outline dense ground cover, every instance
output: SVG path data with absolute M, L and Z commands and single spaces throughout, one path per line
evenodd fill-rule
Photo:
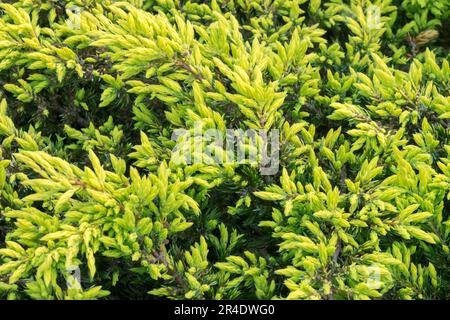
M 145 0 L 116 1 L 104 0 L 22 0 L 0 3 L 0 297 L 11 299 L 151 299 L 162 297 L 176 299 L 446 299 L 450 292 L 450 105 L 449 26 L 450 4 L 447 0 L 385 0 L 381 1 L 347 0 L 217 0 L 209 1 Z M 194 145 L 210 146 L 206 135 L 188 136 L 195 130 L 205 133 L 209 128 L 221 133 L 234 129 L 279 132 L 279 167 L 269 175 L 261 172 L 261 156 L 256 163 L 179 161 L 172 154 L 175 145 L 195 157 Z M 261 150 L 262 141 L 247 139 L 237 147 L 244 151 Z M 172 138 L 177 129 L 188 130 L 177 142 Z M 217 146 L 216 154 L 229 156 L 230 152 Z

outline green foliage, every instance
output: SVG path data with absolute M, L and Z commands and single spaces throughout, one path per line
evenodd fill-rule
M 2 1 L 0 11 L 0 299 L 97 299 L 101 298 L 238 299 L 441 299 L 449 298 L 450 272 L 450 40 L 447 27 L 450 10 L 449 1 L 345 0 L 214 0 L 210 1 L 148 0 L 109 0 L 39 1 Z M 184 136 L 175 141 L 171 138 L 179 128 L 193 133 L 199 123 L 201 130 L 276 129 L 280 132 L 280 170 L 272 176 L 263 175 L 255 164 L 206 162 L 190 164 L 173 156 L 175 144 L 194 158 L 193 144 L 209 145 L 207 139 Z M 246 140 L 240 147 L 248 153 L 255 147 Z M 217 146 L 217 155 L 228 156 L 228 151 Z

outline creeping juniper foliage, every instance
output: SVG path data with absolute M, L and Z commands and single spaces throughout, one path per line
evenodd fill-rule
M 450 2 L 446 0 L 122 0 L 2 0 L 0 6 L 0 299 L 442 299 L 450 298 Z M 187 161 L 173 156 L 175 148 L 194 158 L 202 156 L 194 146 L 211 147 L 209 136 L 200 134 L 212 129 L 222 134 L 230 130 L 279 131 L 276 171 L 262 175 L 260 154 L 255 161 Z M 246 138 L 232 151 L 216 143 L 212 149 L 220 158 L 261 148 L 263 140 Z M 174 139 L 180 129 L 185 133 Z

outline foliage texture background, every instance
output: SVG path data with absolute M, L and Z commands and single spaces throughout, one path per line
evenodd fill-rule
M 11 299 L 153 299 L 157 298 L 194 299 L 446 299 L 450 292 L 450 129 L 449 2 L 445 0 L 329 0 L 215 0 L 211 1 L 147 0 L 114 1 L 110 0 L 22 0 L 0 2 L 0 297 Z M 261 176 L 258 166 L 247 164 L 182 164 L 171 161 L 172 133 L 179 128 L 190 130 L 200 121 L 205 129 L 279 129 L 281 133 L 280 171 L 274 176 Z M 183 143 L 188 148 L 193 142 L 187 138 Z

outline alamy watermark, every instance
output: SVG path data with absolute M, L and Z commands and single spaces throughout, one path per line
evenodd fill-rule
M 81 274 L 80 270 L 78 266 L 70 266 L 66 268 L 67 277 L 66 275 L 66 285 L 68 289 L 81 289 Z
M 383 283 L 382 284 L 381 277 L 381 268 L 378 266 L 373 264 L 373 265 L 368 266 L 368 277 L 366 281 L 366 283 L 369 289 L 371 289 L 376 290 L 381 288 Z
M 71 29 L 77 30 L 81 28 L 81 18 L 82 8 L 76 5 L 72 5 L 66 8 L 66 12 L 68 16 L 68 18 L 66 21 L 66 25 Z
M 376 30 L 381 29 L 383 25 L 381 21 L 381 9 L 379 6 L 373 5 L 369 5 L 366 10 L 367 24 L 368 28 L 372 30 Z
M 238 129 L 227 129 L 224 131 L 216 129 L 209 129 L 203 130 L 202 122 L 196 122 L 193 129 L 189 130 L 183 129 L 178 129 L 173 132 L 172 136 L 172 140 L 176 141 L 175 147 L 172 151 L 171 161 L 176 164 L 246 164 L 259 166 L 261 175 L 273 175 L 277 173 L 279 168 L 280 134 L 278 129 L 267 130 L 263 129 L 250 129 L 246 130 Z

